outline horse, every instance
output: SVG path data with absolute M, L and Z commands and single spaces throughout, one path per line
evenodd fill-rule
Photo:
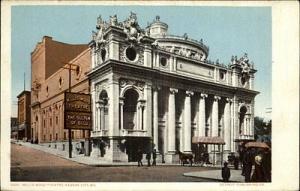
M 191 153 L 183 153 L 179 151 L 178 151 L 180 162 L 181 165 L 184 166 L 184 163 L 187 162 L 188 159 L 190 163 L 190 166 L 192 166 L 193 160 L 193 154 Z

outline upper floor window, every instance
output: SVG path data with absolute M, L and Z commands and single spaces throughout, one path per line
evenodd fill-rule
M 137 50 L 136 52 L 135 48 L 131 47 L 128 47 L 125 52 L 126 54 L 126 58 L 131 61 L 135 61 L 137 57 Z
M 106 59 L 106 51 L 103 47 L 103 50 L 102 48 L 100 52 L 102 61 L 103 63 Z
M 163 57 L 161 57 L 160 60 L 160 65 L 165 66 L 163 67 L 167 66 L 167 58 Z

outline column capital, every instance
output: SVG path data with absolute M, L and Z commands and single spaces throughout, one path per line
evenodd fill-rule
M 226 102 L 230 103 L 234 101 L 233 100 L 232 98 L 226 98 Z
M 98 100 L 96 103 L 96 108 L 99 109 L 100 107 L 100 102 Z
M 154 91 L 158 91 L 162 89 L 160 88 L 162 87 L 156 85 L 152 86 L 152 88 Z
M 147 101 L 143 100 L 138 100 L 138 107 L 140 108 L 144 108 L 145 106 L 145 102 Z
M 222 98 L 220 96 L 214 96 L 214 101 L 218 101 Z
M 185 94 L 186 92 L 186 96 L 190 97 L 194 95 L 194 92 L 192 91 L 186 91 Z
M 208 97 L 208 94 L 202 93 L 201 92 L 200 97 L 204 99 Z
M 178 89 L 172 88 L 169 89 L 169 90 L 171 94 L 173 94 L 178 93 Z
M 124 105 L 124 103 L 125 97 L 119 97 L 119 104 Z

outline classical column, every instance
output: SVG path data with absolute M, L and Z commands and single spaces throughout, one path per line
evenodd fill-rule
M 205 136 L 205 130 L 206 126 L 205 119 L 206 118 L 205 113 L 205 97 L 206 99 L 208 95 L 206 94 L 201 93 L 200 95 L 199 106 L 198 126 L 198 136 Z
M 247 132 L 247 114 L 245 114 L 243 121 L 243 135 L 246 136 Z
M 250 128 L 249 133 L 249 135 L 253 138 L 254 133 L 253 132 L 253 128 L 254 128 L 252 124 L 254 123 L 252 123 L 253 119 L 252 114 L 250 117 L 250 125 L 249 130 Z
M 222 98 L 218 96 L 214 96 L 213 106 L 212 111 L 212 137 L 217 137 L 218 135 L 219 124 L 218 123 L 219 119 L 218 121 L 218 101 Z
M 140 128 L 141 130 L 145 130 L 145 125 L 144 120 L 145 122 L 144 115 L 144 111 L 145 105 L 143 104 L 141 104 L 140 113 L 140 124 L 141 124 Z
M 230 108 L 231 99 L 227 98 L 226 97 L 226 101 L 224 111 L 224 139 L 225 143 L 224 150 L 230 150 L 231 148 L 231 121 L 230 117 L 231 113 Z
M 160 58 L 158 52 L 156 52 L 156 67 L 159 67 L 160 64 L 159 61 Z
M 191 91 L 186 91 L 186 95 L 184 105 L 184 152 L 191 152 L 191 95 L 192 97 L 194 93 Z
M 153 139 L 154 147 L 157 151 L 158 153 L 158 93 L 159 87 L 155 87 L 154 89 L 153 87 Z
M 122 131 L 124 127 L 123 124 L 124 123 L 123 118 L 123 112 L 124 114 L 123 110 L 124 102 L 124 97 L 120 97 L 120 103 L 119 101 L 120 107 L 120 115 L 119 113 L 120 117 L 120 130 Z
M 168 152 L 175 152 L 175 146 L 176 134 L 175 130 L 176 126 L 175 107 L 175 93 L 179 92 L 178 91 L 178 89 L 170 88 L 168 104 Z
M 135 130 L 139 130 L 140 128 L 140 104 L 138 101 L 137 105 L 136 116 L 137 116 L 136 121 Z
M 101 125 L 100 123 L 100 129 L 102 130 L 106 129 L 105 126 L 105 106 L 103 105 L 101 106 L 100 107 L 100 121 Z
M 234 108 L 233 110 L 234 106 L 233 101 L 230 107 L 231 112 L 230 113 L 231 128 L 230 126 L 231 131 L 230 129 L 231 135 L 231 141 L 230 139 L 231 145 L 231 152 L 234 152 L 235 151 L 234 147 L 235 149 L 234 134 Z
M 248 114 L 246 120 L 247 121 L 246 126 L 247 124 L 247 130 L 246 133 L 247 131 L 247 136 L 250 136 L 250 118 Z
M 96 102 L 95 117 L 95 129 L 93 130 L 98 131 L 99 129 L 99 123 L 98 125 L 99 117 L 99 109 L 100 105 L 99 102 Z

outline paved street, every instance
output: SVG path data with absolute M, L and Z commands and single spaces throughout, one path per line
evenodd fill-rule
M 148 167 L 126 166 L 100 167 L 94 167 L 81 164 L 61 158 L 57 156 L 46 153 L 45 152 L 22 146 L 15 144 L 11 144 L 11 181 L 24 181 L 67 182 L 142 182 L 209 182 L 213 180 L 190 177 L 183 176 L 183 173 L 208 170 L 208 168 L 198 167 L 165 166 Z

